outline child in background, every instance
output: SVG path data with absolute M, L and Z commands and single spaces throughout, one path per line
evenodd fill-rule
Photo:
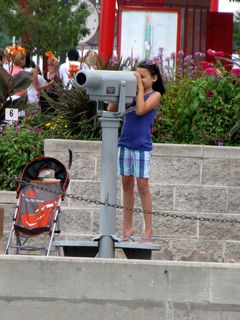
M 118 172 L 122 177 L 123 199 L 124 212 L 123 223 L 123 241 L 133 240 L 132 237 L 135 231 L 133 224 L 133 212 L 126 208 L 134 208 L 134 189 L 135 177 L 137 184 L 138 192 L 140 196 L 142 207 L 144 214 L 145 229 L 142 235 L 142 242 L 152 242 L 152 201 L 149 187 L 150 163 L 152 148 L 151 129 L 158 109 L 160 105 L 161 97 L 165 90 L 160 72 L 158 66 L 149 60 L 144 60 L 139 63 L 136 69 L 137 89 L 137 93 L 136 98 L 131 105 L 127 106 L 121 135 L 119 139 Z M 117 104 L 108 104 L 108 111 L 116 111 Z

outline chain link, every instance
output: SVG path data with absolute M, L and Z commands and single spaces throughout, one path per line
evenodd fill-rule
M 139 208 L 132 208 L 116 204 L 113 204 L 106 202 L 81 196 L 76 196 L 72 194 L 64 192 L 62 192 L 62 197 L 66 197 L 70 199 L 82 201 L 98 205 L 102 205 L 106 207 L 110 207 L 116 209 L 120 209 L 134 212 L 138 213 L 151 214 L 155 216 L 161 216 L 159 217 L 178 219 L 195 221 L 208 222 L 223 223 L 236 224 L 240 224 L 240 220 L 234 219 L 225 219 L 204 217 L 192 216 L 181 214 L 162 212 L 155 210 L 150 212 L 150 211 L 143 210 Z M 16 178 L 10 180 L 15 180 L 17 183 L 25 185 L 33 186 L 38 189 L 47 192 L 55 194 L 59 196 L 59 192 L 55 191 L 39 185 L 29 182 L 27 182 Z
M 67 193 L 63 193 L 62 195 L 71 199 L 82 201 L 89 203 L 92 203 L 97 205 L 101 205 L 112 208 L 126 210 L 138 213 L 151 214 L 155 216 L 160 216 L 165 218 L 169 218 L 186 220 L 199 221 L 214 222 L 221 223 L 240 224 L 240 221 L 235 219 L 224 219 L 216 218 L 200 217 L 194 216 L 184 215 L 173 213 L 169 213 L 157 211 L 152 211 L 152 212 L 140 209 L 141 208 L 131 208 L 124 206 L 116 204 L 113 204 L 94 199 L 87 198 L 82 196 L 76 196 L 72 194 Z M 36 187 L 44 191 L 53 193 L 58 194 L 58 192 L 30 183 L 25 182 L 20 180 L 17 182 L 22 183 L 23 183 L 27 185 L 31 185 Z

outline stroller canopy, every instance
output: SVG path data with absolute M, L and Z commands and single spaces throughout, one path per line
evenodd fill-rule
M 42 157 L 38 157 L 35 159 L 29 162 L 25 167 L 22 173 L 21 180 L 25 181 L 26 182 L 30 182 L 33 180 L 37 180 L 39 177 L 40 172 L 44 170 L 53 170 L 54 172 L 54 178 L 60 180 L 60 183 L 63 191 L 65 192 L 68 186 L 69 182 L 69 176 L 68 171 L 64 164 L 55 158 L 43 156 Z M 21 191 L 20 190 L 24 185 L 23 183 L 20 183 L 17 189 L 17 192 Z

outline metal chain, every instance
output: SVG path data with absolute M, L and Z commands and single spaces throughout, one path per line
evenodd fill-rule
M 138 213 L 149 214 L 151 214 L 155 216 L 160 216 L 166 218 L 170 217 L 169 218 L 186 220 L 199 221 L 212 222 L 221 223 L 240 224 L 240 220 L 234 219 L 224 219 L 216 218 L 202 217 L 192 216 L 181 214 L 162 212 L 155 210 L 151 211 L 143 210 L 140 208 L 132 208 L 116 204 L 113 204 L 94 199 L 87 198 L 82 196 L 76 196 L 72 194 L 64 192 L 60 193 L 63 197 L 67 197 L 74 200 L 85 201 L 83 202 L 92 203 L 98 205 L 102 205 L 108 207 L 114 208 L 115 209 L 119 209 L 126 210 Z M 59 192 L 55 191 L 39 185 L 29 182 L 28 182 L 15 178 L 10 180 L 15 180 L 18 184 L 33 186 L 38 189 L 47 192 L 55 194 L 59 196 Z

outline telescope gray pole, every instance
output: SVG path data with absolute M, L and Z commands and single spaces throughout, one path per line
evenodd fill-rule
M 102 129 L 102 148 L 101 152 L 102 156 L 101 163 L 101 201 L 116 204 L 117 186 L 117 169 L 118 147 L 118 129 L 122 118 L 114 117 L 112 113 L 108 112 L 103 112 L 103 116 L 100 118 Z M 116 210 L 117 209 L 101 205 L 100 210 L 100 228 L 99 251 L 99 256 L 105 258 L 114 258 L 115 253 L 114 244 L 115 226 Z

